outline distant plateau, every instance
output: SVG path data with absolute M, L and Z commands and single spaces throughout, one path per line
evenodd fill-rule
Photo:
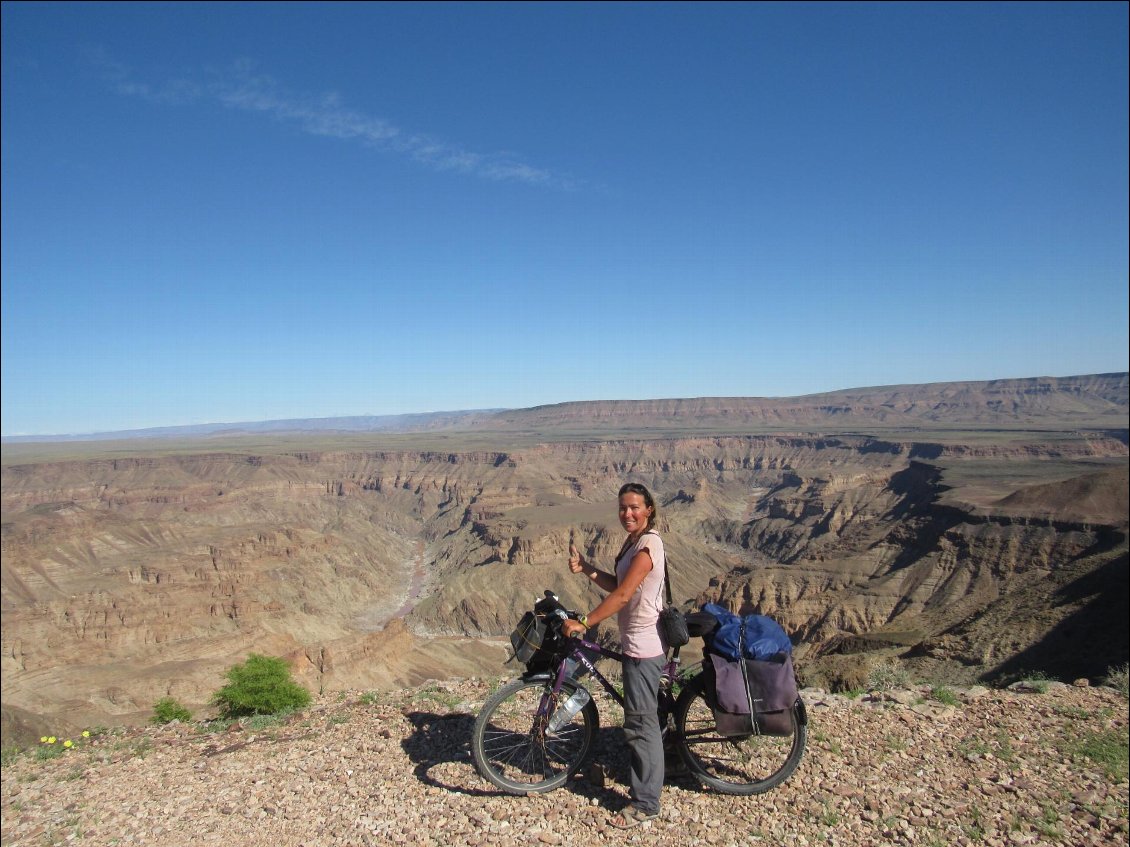
M 655 492 L 670 555 L 675 600 L 690 608 L 708 600 L 777 617 L 795 640 L 799 673 L 815 680 L 843 662 L 893 656 L 936 678 L 993 681 L 1034 669 L 1062 679 L 1099 675 L 1128 656 L 1128 373 L 852 389 L 798 398 L 712 398 L 570 403 L 526 409 L 291 421 L 42 440 L 4 438 L 2 469 L 2 660 L 4 744 L 81 725 L 144 722 L 158 698 L 169 695 L 202 712 L 226 669 L 252 651 L 287 657 L 301 683 L 320 691 L 411 686 L 428 679 L 506 674 L 506 634 L 544 588 L 554 588 L 573 607 L 592 608 L 598 595 L 567 572 L 566 549 L 572 531 L 589 558 L 608 565 L 622 537 L 614 506 L 621 482 L 640 481 Z

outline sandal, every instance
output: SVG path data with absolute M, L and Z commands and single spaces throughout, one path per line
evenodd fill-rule
M 651 820 L 656 820 L 659 816 L 658 812 L 649 812 L 636 805 L 629 805 L 622 810 L 619 814 L 608 822 L 613 826 L 620 829 L 629 829 Z M 621 819 L 623 823 L 617 823 L 617 818 Z

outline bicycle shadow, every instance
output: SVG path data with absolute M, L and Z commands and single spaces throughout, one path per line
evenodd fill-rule
M 413 733 L 401 741 L 401 747 L 414 765 L 413 772 L 422 783 L 455 793 L 476 797 L 504 797 L 515 796 L 494 787 L 480 777 L 472 761 L 470 750 L 470 738 L 476 715 L 464 713 L 440 714 L 429 712 L 409 712 L 404 715 L 414 728 Z M 630 754 L 621 726 L 600 727 L 594 742 L 593 753 L 586 767 L 559 790 L 567 790 L 612 811 L 619 811 L 626 804 L 630 765 Z
M 456 793 L 479 797 L 500 797 L 508 795 L 492 786 L 480 779 L 471 760 L 470 741 L 475 715 L 464 713 L 440 714 L 429 712 L 409 712 L 404 717 L 414 726 L 414 731 L 401 741 L 401 747 L 414 765 L 413 772 L 422 783 Z

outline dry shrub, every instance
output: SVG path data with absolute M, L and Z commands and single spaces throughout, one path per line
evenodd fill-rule
M 847 655 L 831 655 L 822 657 L 804 667 L 803 680 L 804 685 L 818 687 L 833 693 L 858 692 L 867 690 L 871 671 L 871 661 L 863 654 L 849 654 Z
M 910 688 L 913 683 L 910 673 L 906 666 L 893 657 L 874 662 L 870 669 L 867 683 L 869 690 L 878 691 L 886 691 Z
M 1127 697 L 1130 690 L 1130 667 L 1126 662 L 1121 665 L 1109 668 L 1106 678 L 1106 683 L 1109 687 L 1113 688 L 1125 697 Z

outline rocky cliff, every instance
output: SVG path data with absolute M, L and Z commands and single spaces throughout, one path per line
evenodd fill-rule
M 6 451 L 3 471 L 2 660 L 5 715 L 15 726 L 45 719 L 102 724 L 143 718 L 166 693 L 199 708 L 222 682 L 223 669 L 254 651 L 289 657 L 301 680 L 315 690 L 414 684 L 430 677 L 498 669 L 505 654 L 503 637 L 544 588 L 556 588 L 571 606 L 594 606 L 598 596 L 564 566 L 570 532 L 592 560 L 609 562 L 622 537 L 615 515 L 615 492 L 626 479 L 645 483 L 658 495 L 678 602 L 711 600 L 776 616 L 794 636 L 801 657 L 893 646 L 918 660 L 957 664 L 975 674 L 1001 674 L 1018 661 L 1056 666 L 1057 656 L 1088 656 L 1095 676 L 1127 655 L 1126 594 L 1127 454 L 1125 427 L 1002 432 L 991 428 L 922 439 L 826 434 L 783 434 L 626 438 L 517 440 L 515 449 L 204 452 L 20 463 Z M 1071 403 L 1118 405 L 1080 393 Z

